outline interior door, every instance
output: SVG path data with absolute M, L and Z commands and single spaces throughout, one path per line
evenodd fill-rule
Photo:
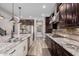
M 43 35 L 43 22 L 39 20 L 37 20 L 36 23 L 36 37 L 42 37 Z

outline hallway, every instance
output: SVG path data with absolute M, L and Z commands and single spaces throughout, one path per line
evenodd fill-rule
M 28 56 L 51 56 L 50 51 L 49 53 L 48 47 L 43 39 L 41 39 L 37 38 L 39 39 L 35 40 L 33 44 L 28 53 Z

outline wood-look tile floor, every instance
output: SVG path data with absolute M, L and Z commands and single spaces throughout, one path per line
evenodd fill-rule
M 28 53 L 28 56 L 51 56 L 50 51 L 49 53 L 48 47 L 43 39 L 39 39 L 35 40 L 33 44 Z

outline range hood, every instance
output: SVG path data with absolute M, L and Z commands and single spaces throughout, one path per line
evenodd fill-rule
M 53 22 L 58 22 L 59 20 L 59 12 L 57 13 L 52 17 L 51 16 L 50 24 Z

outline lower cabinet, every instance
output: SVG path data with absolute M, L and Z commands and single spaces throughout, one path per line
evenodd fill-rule
M 28 51 L 32 45 L 33 41 L 33 36 L 29 36 L 31 37 L 28 37 L 28 45 L 27 43 L 28 47 Z
M 45 41 L 49 48 L 48 48 L 52 56 L 72 56 L 72 54 L 71 54 L 58 44 L 50 38 L 51 37 L 46 36 L 46 40 Z
M 22 44 L 20 44 L 14 48 L 7 53 L 11 56 L 19 56 L 23 55 L 23 48 Z
M 26 40 L 22 42 L 15 47 L 8 51 L 7 54 L 7 55 L 14 56 L 23 56 L 27 55 L 28 50 L 27 41 L 29 39 L 26 39 Z
M 23 51 L 24 50 L 23 52 L 25 56 L 26 54 L 27 56 L 28 50 L 28 38 L 24 43 Z

